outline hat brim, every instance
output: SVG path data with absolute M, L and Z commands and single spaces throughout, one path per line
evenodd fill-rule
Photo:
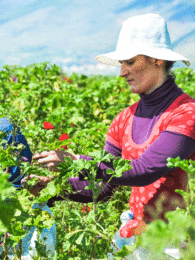
M 100 55 L 95 58 L 98 61 L 104 64 L 108 65 L 117 66 L 121 66 L 121 63 L 118 61 L 128 60 L 138 55 L 143 55 L 158 59 L 166 60 L 171 61 L 182 61 L 185 65 L 190 66 L 190 61 L 181 55 L 175 52 L 170 49 L 164 48 L 146 48 L 145 46 L 144 51 L 142 47 L 142 52 L 136 51 L 135 49 L 131 51 L 131 50 L 127 52 L 124 53 L 117 51 L 112 52 L 105 54 Z

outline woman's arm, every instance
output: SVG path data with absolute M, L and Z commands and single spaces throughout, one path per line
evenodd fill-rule
M 144 186 L 148 185 L 152 183 L 173 170 L 166 166 L 168 157 L 176 158 L 178 156 L 182 159 L 188 159 L 192 154 L 195 150 L 195 140 L 187 136 L 181 134 L 168 131 L 163 131 L 160 135 L 158 139 L 145 151 L 139 159 L 134 160 L 130 163 L 134 168 L 123 173 L 122 177 L 119 178 L 113 177 L 109 184 L 115 185 L 136 186 Z M 111 161 L 110 163 L 101 163 L 98 172 L 98 178 L 102 178 L 104 181 L 108 181 L 110 175 L 106 174 L 106 170 L 109 168 L 113 169 L 113 165 Z M 105 147 L 107 151 L 113 149 L 113 145 L 107 142 Z
M 150 184 L 173 170 L 166 166 L 168 157 L 172 157 L 174 158 L 178 156 L 182 159 L 188 159 L 195 150 L 195 140 L 187 136 L 181 134 L 168 131 L 163 131 L 160 135 L 158 139 L 144 152 L 140 158 L 135 160 L 130 163 L 133 167 L 131 170 L 124 172 L 120 178 L 113 177 L 109 184 L 104 186 L 104 188 L 98 198 L 99 201 L 107 197 L 111 196 L 115 188 L 120 185 L 127 186 L 145 186 Z M 73 178 L 69 179 L 74 191 L 79 191 L 75 194 L 68 194 L 64 191 L 64 196 L 68 197 L 72 200 L 80 202 L 92 202 L 92 194 L 91 190 L 85 190 L 85 188 L 88 184 L 88 182 L 79 180 L 79 178 Z M 112 176 L 105 173 L 108 168 L 111 168 L 113 170 L 113 163 L 112 161 L 108 163 L 101 163 L 97 173 L 97 178 L 102 179 L 105 184 L 109 179 Z M 117 157 L 121 155 L 121 149 L 110 143 L 106 141 L 105 150 L 106 150 Z M 87 156 L 82 156 L 78 157 L 88 160 L 94 159 Z M 63 200 L 59 197 L 55 197 L 51 200 Z

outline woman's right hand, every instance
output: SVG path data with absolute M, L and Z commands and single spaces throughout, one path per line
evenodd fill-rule
M 60 163 L 64 162 L 64 158 L 67 156 L 71 157 L 73 160 L 77 160 L 79 159 L 79 155 L 74 155 L 64 151 L 56 151 L 53 150 L 49 151 L 44 151 L 33 156 L 33 160 L 37 160 L 37 161 L 43 168 L 47 168 L 52 171 L 59 171 L 57 167 L 59 163 Z

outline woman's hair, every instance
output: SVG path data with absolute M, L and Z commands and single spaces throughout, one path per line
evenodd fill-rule
M 176 61 L 171 61 L 165 60 L 165 72 L 168 74 L 170 74 L 170 72 L 175 62 Z M 151 57 L 144 55 L 147 61 L 151 62 Z
M 171 68 L 172 70 L 173 64 L 174 66 L 175 61 L 167 61 L 166 59 L 165 64 L 165 70 L 169 75 Z

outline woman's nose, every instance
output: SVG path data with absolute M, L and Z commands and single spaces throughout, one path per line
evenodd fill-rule
M 128 71 L 125 65 L 126 64 L 121 63 L 120 76 L 122 77 L 126 77 L 124 76 L 128 75 L 129 72 Z

